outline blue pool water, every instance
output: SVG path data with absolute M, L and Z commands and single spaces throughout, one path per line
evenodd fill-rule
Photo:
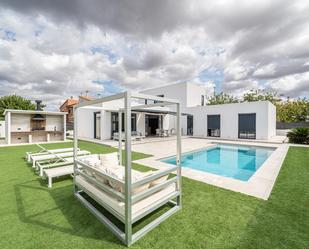
M 211 173 L 218 175 L 232 178 L 244 181 L 248 181 L 249 179 L 259 168 L 271 154 L 274 150 L 274 148 L 255 147 L 250 147 L 235 145 L 230 145 L 218 144 L 217 146 L 183 155 L 181 161 L 181 166 L 186 168 L 190 168 Z M 162 159 L 163 162 L 176 165 L 176 157 L 170 157 L 172 158 Z

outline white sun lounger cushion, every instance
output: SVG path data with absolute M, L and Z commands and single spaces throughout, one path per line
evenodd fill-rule
M 80 176 L 76 176 L 75 181 L 77 185 L 87 193 L 91 195 L 95 196 L 96 200 L 100 202 L 105 205 L 107 205 L 115 211 L 121 216 L 124 217 L 125 213 L 125 206 L 124 202 L 121 202 L 107 194 L 106 192 L 102 191 L 91 184 L 84 179 Z M 176 189 L 176 184 L 171 184 L 165 188 L 138 202 L 132 205 L 132 219 L 133 219 L 145 211 L 150 209 L 156 205 L 160 201 L 172 194 Z

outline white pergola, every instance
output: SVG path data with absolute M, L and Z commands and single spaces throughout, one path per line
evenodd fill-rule
M 181 137 L 180 104 L 178 100 L 142 94 L 133 94 L 130 92 L 125 92 L 98 99 L 77 104 L 74 108 L 74 194 L 81 202 L 88 209 L 106 226 L 125 244 L 128 246 L 135 242 L 170 216 L 181 209 L 181 169 L 180 165 L 181 155 Z M 125 151 L 124 155 L 125 179 L 123 182 L 113 178 L 113 180 L 123 184 L 125 190 L 123 194 L 101 184 L 84 173 L 82 168 L 88 168 L 89 166 L 77 159 L 78 139 L 78 110 L 87 107 L 93 106 L 97 109 L 103 107 L 104 103 L 122 99 L 123 106 L 119 106 L 118 112 L 119 112 L 118 126 L 119 138 L 121 138 L 122 126 L 122 113 L 124 113 Z M 131 173 L 131 111 L 142 109 L 153 108 L 157 106 L 170 106 L 176 104 L 176 111 L 177 123 L 176 127 L 177 137 L 177 142 L 176 155 L 177 161 L 176 166 L 171 166 L 166 169 L 160 171 L 135 182 L 132 182 Z M 125 210 L 124 215 L 120 215 L 114 210 L 108 204 L 98 200 L 96 194 L 86 191 L 76 184 L 76 177 L 83 176 L 96 188 L 125 203 Z M 175 184 L 175 191 L 165 198 L 154 203 L 136 216 L 132 217 L 132 205 L 152 195 L 168 186 L 168 184 Z M 170 203 L 171 208 L 166 212 L 135 233 L 132 232 L 132 227 L 134 223 L 162 206 Z M 110 213 L 118 219 L 123 222 L 125 227 L 124 231 L 118 228 L 108 217 L 103 214 L 83 196 L 83 191 L 101 205 Z M 174 172 L 174 176 L 166 181 L 137 194 L 132 195 L 132 189 L 138 187 Z M 119 163 L 122 164 L 122 140 L 119 139 L 118 153 Z M 151 100 L 155 103 L 149 104 L 137 104 L 131 100 Z M 107 174 L 103 177 L 111 178 Z M 98 175 L 103 173 L 96 172 Z

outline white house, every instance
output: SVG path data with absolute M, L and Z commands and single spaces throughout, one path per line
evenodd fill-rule
M 274 105 L 267 101 L 251 102 L 206 106 L 206 101 L 208 92 L 205 87 L 191 83 L 185 82 L 141 91 L 140 93 L 179 100 L 181 104 L 181 108 L 182 116 L 181 120 L 182 126 L 182 134 L 201 137 L 213 137 L 227 139 L 250 139 L 267 140 L 275 136 L 276 110 Z M 79 110 L 78 130 L 80 138 L 105 140 L 113 138 L 113 134 L 118 133 L 118 109 L 115 101 L 102 106 L 94 107 Z M 141 110 L 135 109 L 132 113 L 132 131 L 140 133 L 144 136 L 154 136 L 158 135 L 158 130 L 165 132 L 161 134 L 173 135 L 176 125 L 175 108 L 155 106 L 146 110 Z

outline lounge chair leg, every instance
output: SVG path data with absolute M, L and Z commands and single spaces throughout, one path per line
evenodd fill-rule
M 42 167 L 38 168 L 40 169 L 40 175 L 42 178 L 43 174 L 43 168 Z
M 52 188 L 52 177 L 48 177 L 48 188 Z

